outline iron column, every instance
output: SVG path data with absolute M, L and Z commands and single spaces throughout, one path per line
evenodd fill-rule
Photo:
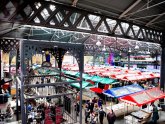
M 162 47 L 161 60 L 161 64 L 160 77 L 160 88 L 163 92 L 164 91 L 165 77 L 165 32 L 163 32 L 162 38 L 161 49 Z

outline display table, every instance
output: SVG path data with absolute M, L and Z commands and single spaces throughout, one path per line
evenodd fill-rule
M 134 117 L 130 115 L 124 117 L 125 123 L 126 124 L 140 124 L 140 123 L 137 118 Z
M 117 104 L 110 106 L 106 107 L 107 110 L 111 110 L 112 109 L 115 113 L 117 117 L 123 115 L 125 114 L 123 113 L 127 114 L 132 112 L 135 111 L 139 110 L 139 107 L 128 104 L 126 104 L 122 102 L 122 103 Z
M 143 124 L 149 121 L 152 113 L 145 112 L 141 110 L 140 111 L 134 112 L 133 111 L 130 115 L 126 116 L 125 116 L 124 120 L 125 119 L 126 124 Z

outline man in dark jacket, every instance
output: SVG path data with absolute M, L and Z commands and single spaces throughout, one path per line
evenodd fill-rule
M 104 124 L 103 123 L 104 116 L 106 116 L 106 114 L 101 105 L 99 112 L 99 116 L 100 124 Z
M 107 115 L 107 119 L 109 124 L 114 124 L 115 120 L 116 120 L 116 116 L 112 109 L 111 109 L 109 113 Z
M 152 104 L 153 110 L 152 123 L 156 124 L 158 119 L 159 119 L 158 109 L 157 106 L 156 107 L 154 103 Z
M 89 101 L 88 106 L 91 114 L 93 112 L 94 104 L 91 99 L 90 102 Z

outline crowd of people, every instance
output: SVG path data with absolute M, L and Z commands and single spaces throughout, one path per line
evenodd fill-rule
M 95 124 L 99 122 L 101 123 L 99 124 L 103 124 L 104 117 L 108 116 L 107 117 L 108 123 L 110 124 L 114 124 L 115 120 L 116 120 L 116 116 L 114 112 L 112 111 L 114 110 L 109 111 L 106 115 L 106 113 L 103 109 L 103 100 L 101 98 L 97 99 L 96 98 L 95 96 L 92 100 L 90 100 L 86 101 L 85 108 L 85 123 L 88 124 Z

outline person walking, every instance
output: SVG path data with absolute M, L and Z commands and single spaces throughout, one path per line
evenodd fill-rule
M 99 97 L 98 104 L 99 108 L 102 106 L 103 102 L 104 101 L 100 98 Z
M 88 104 L 86 104 L 85 109 L 85 123 L 88 123 L 88 119 L 90 116 L 90 109 L 88 108 Z
M 115 120 L 116 120 L 116 116 L 112 109 L 111 109 L 109 113 L 107 115 L 107 119 L 109 124 L 114 124 Z
M 99 116 L 100 124 L 103 124 L 104 115 L 106 118 L 106 113 L 103 109 L 101 105 L 99 112 Z
M 88 107 L 90 111 L 90 113 L 93 113 L 94 104 L 91 99 L 89 103 L 88 102 Z
M 154 103 L 152 104 L 153 110 L 152 123 L 155 124 L 156 124 L 158 119 L 159 119 L 158 109 L 156 105 Z

